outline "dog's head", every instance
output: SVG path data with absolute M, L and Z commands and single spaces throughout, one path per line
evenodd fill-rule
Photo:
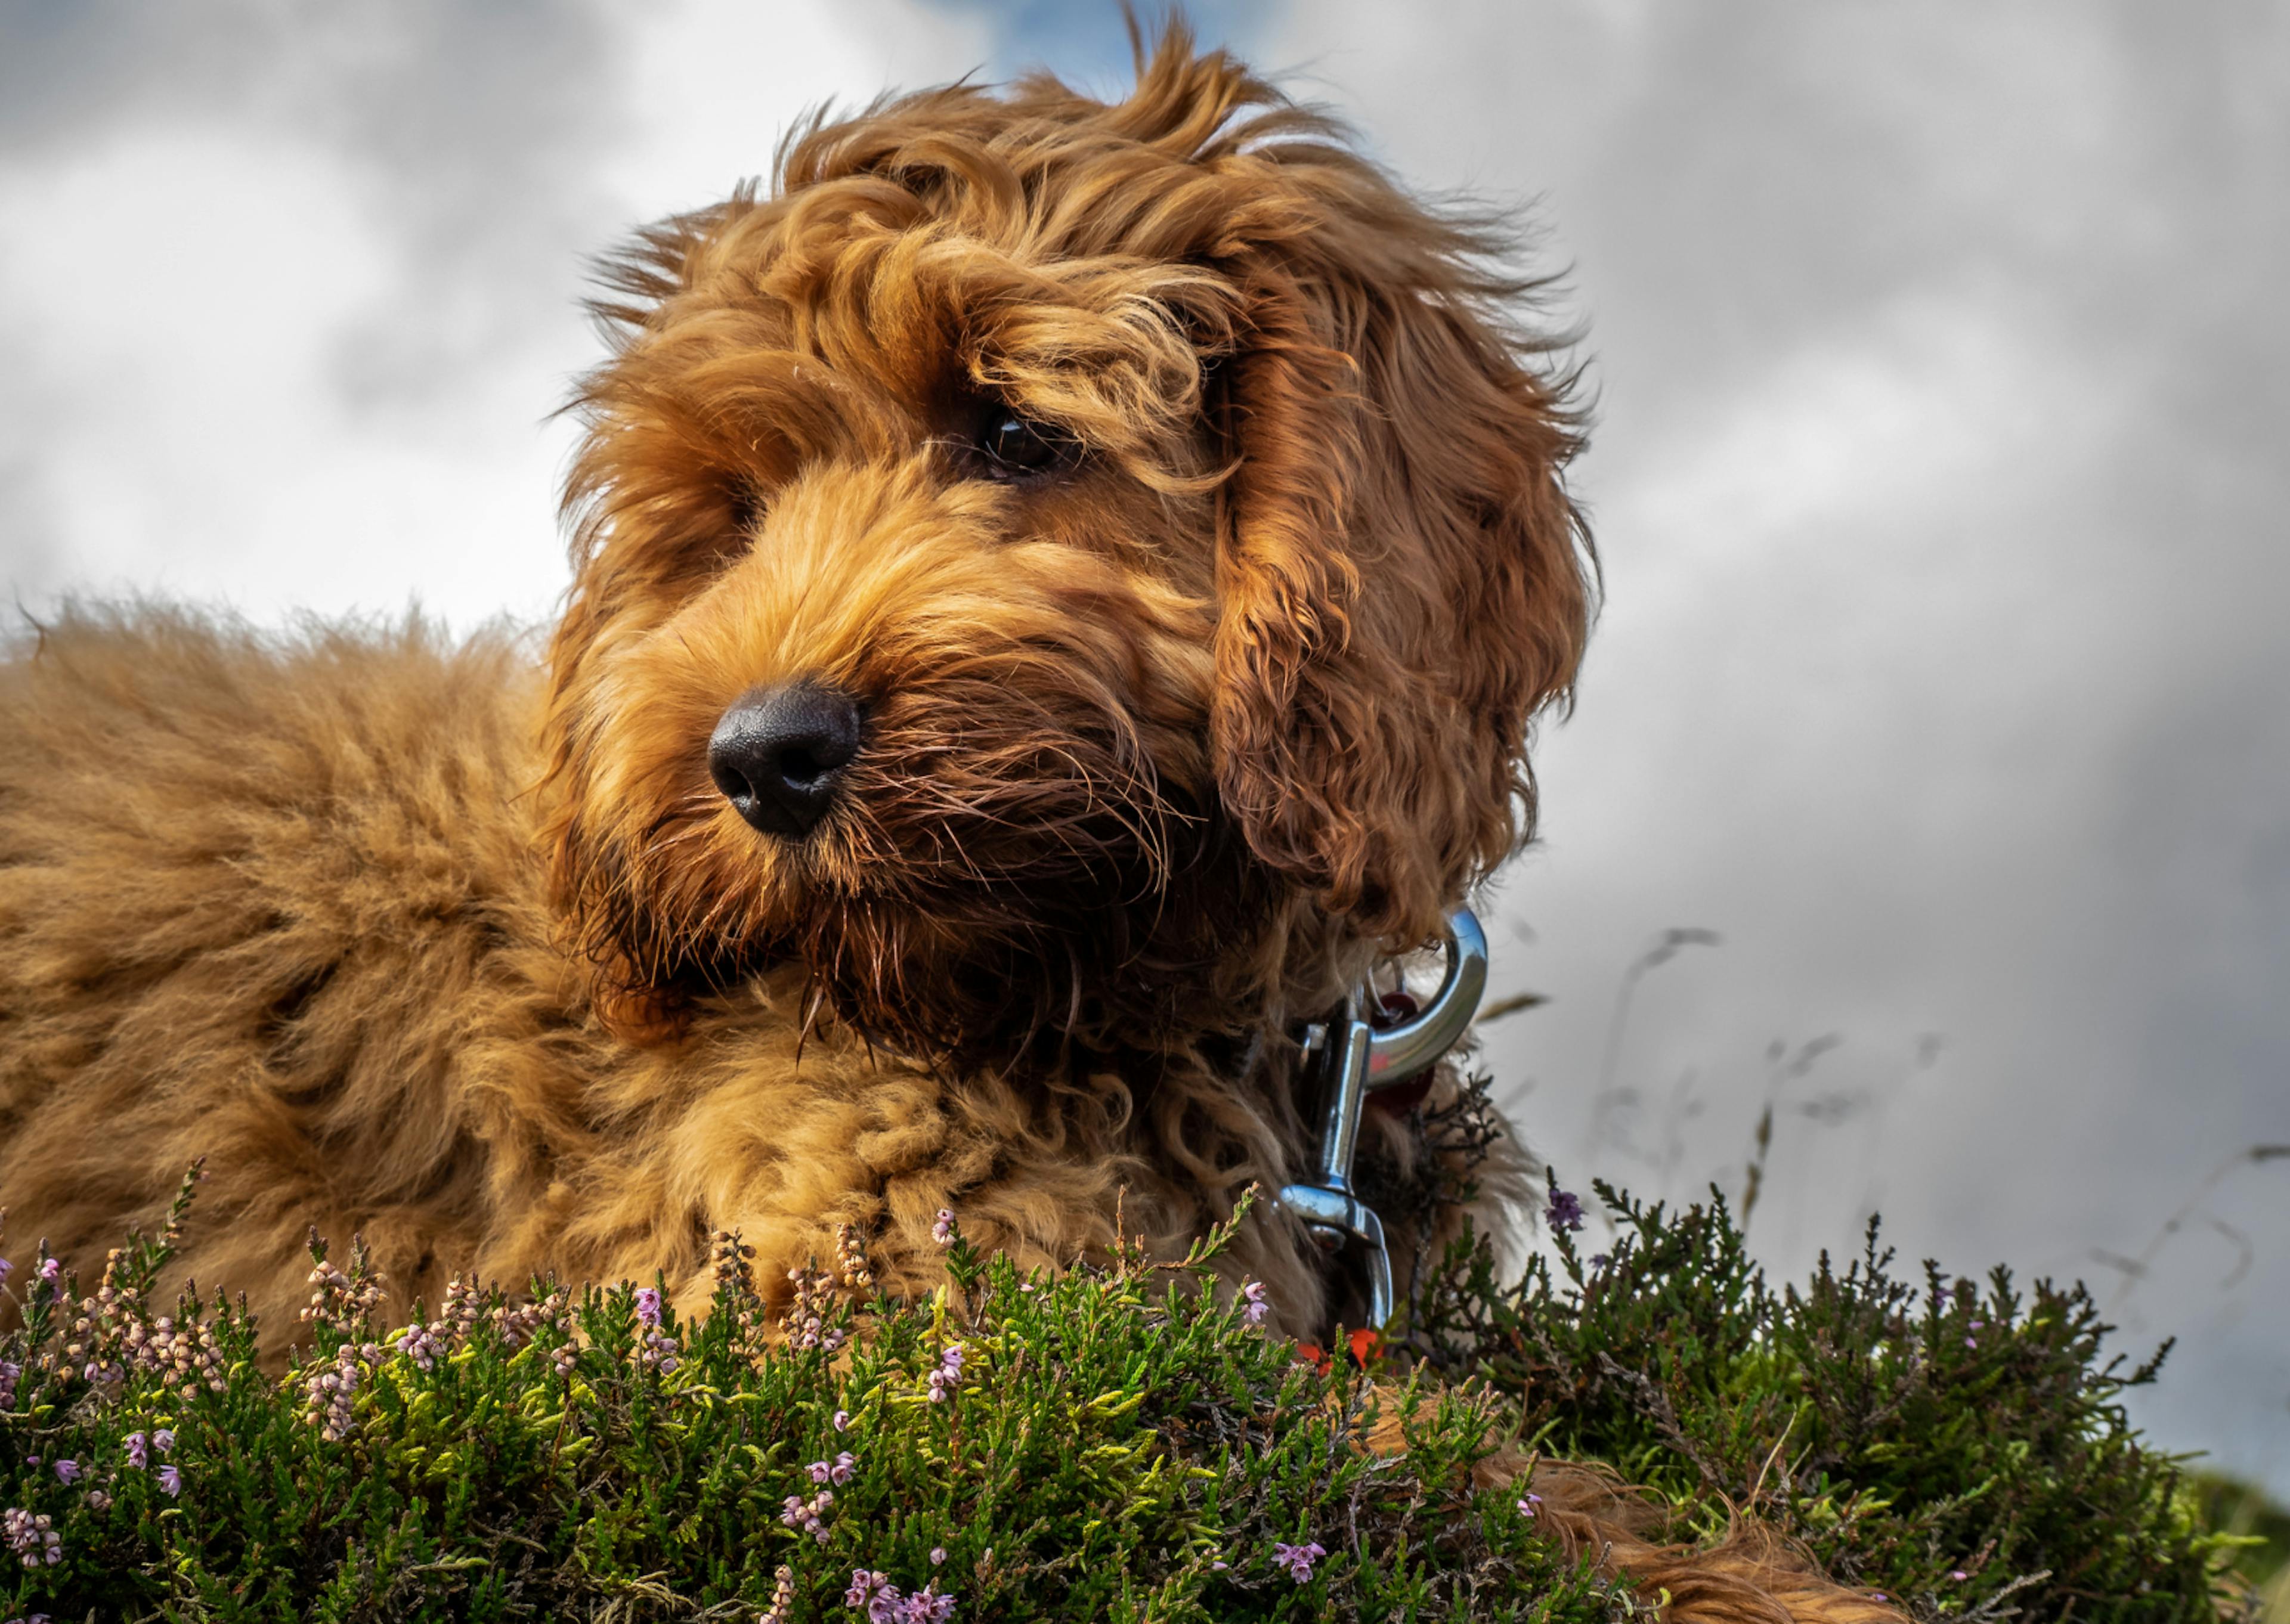
M 1090 1044 L 1149 1041 L 1256 1020 L 1326 990 L 1331 964 L 1414 943 L 1532 828 L 1529 718 L 1570 687 L 1586 630 L 1589 547 L 1561 480 L 1577 440 L 1548 350 L 1506 314 L 1521 295 L 1485 224 L 1426 210 L 1339 140 L 1332 126 L 1172 28 L 1126 100 L 1101 105 L 1042 77 L 999 95 L 968 86 L 925 92 L 799 131 L 781 150 L 774 188 L 651 229 L 612 270 L 616 351 L 579 396 L 589 429 L 569 486 L 579 573 L 553 648 L 551 808 L 560 893 L 599 969 L 608 1020 L 651 1025 L 693 991 L 797 958 L 827 1006 L 866 1033 L 915 1049 L 1013 1056 L 1044 1030 Z

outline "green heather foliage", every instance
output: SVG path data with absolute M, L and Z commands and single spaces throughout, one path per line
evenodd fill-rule
M 2248 1612 L 2251 1598 L 2218 1588 L 2237 1541 L 2206 1531 L 2197 1487 L 2174 1458 L 2146 1448 L 2127 1424 L 2118 1395 L 2155 1380 L 2169 1345 L 2134 1370 L 2101 1356 L 2105 1327 L 2086 1290 L 2038 1281 L 2024 1294 L 2000 1267 L 1983 1282 L 1926 1267 L 1922 1288 L 1895 1277 L 1872 1218 L 1861 1255 L 1839 1271 L 1825 1253 L 1810 1283 L 1774 1292 L 1749 1254 L 1722 1196 L 1674 1214 L 1597 1185 L 1619 1233 L 1608 1253 L 1585 1258 L 1573 1234 L 1557 1233 L 1554 1259 L 1532 1258 L 1521 1282 L 1500 1287 L 1490 1248 L 1468 1237 L 1449 1250 L 1395 1334 L 1423 1363 L 1447 1372 L 1470 1372 L 1514 1404 L 1525 1442 L 1554 1456 L 1602 1458 L 1670 1502 L 1680 1534 L 1720 1532 L 1731 1508 L 1753 1511 L 1803 1543 L 1841 1580 L 1883 1593 L 1923 1617 L 2194 1623 Z
M 2260 1591 L 2273 1597 L 2278 1612 L 2266 1616 L 2283 1624 L 2290 1624 L 2290 1511 L 2270 1501 L 2258 1487 L 2214 1473 L 2199 1470 L 2193 1475 L 2208 1526 L 2237 1537 L 2240 1542 L 2235 1556 L 2235 1571 Z
M 1175 1265 L 1126 1253 L 1052 1280 L 949 1240 L 950 1288 L 931 1302 L 895 1303 L 874 1291 L 855 1244 L 767 1326 L 735 1241 L 718 1244 L 718 1290 L 705 1318 L 679 1321 L 655 1286 L 452 1292 L 435 1317 L 386 1332 L 373 1320 L 380 1295 L 355 1245 L 345 1272 L 316 1244 L 308 1341 L 283 1379 L 257 1369 L 250 1316 L 219 1293 L 155 1317 L 148 1298 L 188 1205 L 189 1183 L 161 1236 L 123 1247 L 91 1294 L 43 1252 L 11 1282 L 21 1322 L 0 1346 L 0 1618 L 226 1620 L 1621 1620 L 1645 1605 L 1555 1553 L 1509 1492 L 1472 1492 L 1468 1467 L 1506 1436 L 1608 1460 L 1677 1502 L 1680 1533 L 1714 1531 L 1728 1500 L 1781 1521 L 1832 1564 L 1926 1618 L 2209 1620 L 2220 1551 L 2171 1461 L 2138 1447 L 2113 1400 L 2126 1378 L 2095 1364 L 2099 1330 L 2081 1293 L 1933 1280 L 1921 1297 L 1888 1278 L 1882 1253 L 1775 1297 L 1750 1264 L 1722 1205 L 1672 1216 L 1606 1193 L 1628 1235 L 1605 1263 L 1585 1263 L 1562 1236 L 1558 1262 L 1498 1284 L 1489 1248 L 1466 1240 L 1432 1270 L 1371 1375 L 1340 1359 L 1319 1368 L 1249 1323 L 1251 1300 L 1199 1289 L 1229 1227 Z M 1410 1447 L 1387 1458 L 1362 1446 L 1379 1402 L 1400 1410 Z
M 377 1297 L 355 1255 L 346 1275 L 320 1260 L 311 1346 L 283 1380 L 259 1372 L 249 1317 L 220 1298 L 180 1304 L 168 1332 L 206 1324 L 220 1353 L 212 1382 L 131 1350 L 165 1246 L 139 1240 L 108 1273 L 109 1303 L 32 1280 L 6 1357 L 22 1369 L 0 1436 L 0 1504 L 48 1520 L 57 1560 L 28 1528 L 1 1583 L 18 1614 L 201 1620 L 754 1619 L 787 1581 L 779 1619 L 869 1619 L 845 1600 L 858 1572 L 882 1575 L 874 1617 L 976 1620 L 1535 1619 L 1563 1624 L 1630 1617 L 1631 1598 L 1558 1557 L 1505 1495 L 1473 1496 L 1464 1481 L 1485 1426 L 1469 1396 L 1411 1385 L 1398 1399 L 1415 1444 L 1402 1459 L 1361 1449 L 1371 1393 L 1359 1372 L 1317 1369 L 1195 1285 L 1230 1228 L 1174 1268 L 1128 1255 L 1057 1278 L 1027 1277 L 951 1236 L 952 1292 L 905 1305 L 813 1275 L 776 1335 L 768 1335 L 737 1259 L 725 1254 L 711 1315 L 680 1323 L 653 1290 L 589 1288 L 575 1308 L 539 1282 L 537 1312 L 470 1293 L 413 1333 L 377 1337 L 368 1317 Z

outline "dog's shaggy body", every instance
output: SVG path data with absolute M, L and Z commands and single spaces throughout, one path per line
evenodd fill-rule
M 759 1249 L 766 1284 L 832 1246 L 837 1220 L 873 1228 L 877 1268 L 910 1289 L 941 1278 L 932 1220 L 947 1204 L 981 1237 L 1053 1266 L 1108 1238 L 1117 1193 L 1169 1243 L 1199 1214 L 1175 1192 L 1185 1173 L 1155 1156 L 1117 1071 L 1029 1086 L 988 1070 L 962 1076 L 857 1043 L 828 1024 L 803 1038 L 804 970 L 785 965 L 703 1001 L 679 1040 L 631 1044 L 595 1019 L 590 967 L 566 954 L 539 848 L 541 684 L 513 644 L 489 638 L 449 650 L 421 631 L 315 633 L 285 647 L 181 615 L 146 612 L 67 623 L 0 688 L 9 758 L 1 769 L 6 1107 L 0 1175 L 14 1228 L 84 1263 L 153 1212 L 194 1156 L 209 1158 L 189 1264 L 200 1279 L 248 1288 L 277 1337 L 292 1332 L 309 1226 L 337 1237 L 361 1231 L 400 1296 L 437 1299 L 450 1272 L 519 1282 L 540 1268 L 597 1280 L 700 1274 L 710 1225 L 738 1226 Z M 1279 1141 L 1266 1133 L 1261 1162 L 1231 1176 L 1277 1178 Z
M 1416 946 L 1532 828 L 1527 724 L 1572 684 L 1588 620 L 1589 550 L 1561 481 L 1576 443 L 1563 385 L 1504 312 L 1522 293 L 1482 227 L 1418 206 L 1311 116 L 1173 29 L 1126 101 L 1104 106 L 1048 81 L 928 92 L 797 133 L 773 188 L 656 228 L 614 268 L 616 351 L 580 396 L 589 430 L 571 484 L 578 574 L 544 661 L 502 636 L 449 647 L 416 624 L 270 637 L 162 609 L 75 612 L 0 676 L 0 1181 L 12 1227 L 83 1262 L 157 1208 L 193 1156 L 210 1170 L 188 1268 L 248 1293 L 283 1337 L 302 1290 L 304 1235 L 362 1233 L 396 1292 L 436 1300 L 449 1274 L 701 1279 L 711 1228 L 741 1229 L 770 1283 L 860 1224 L 887 1284 L 922 1291 L 941 1278 L 932 1220 L 949 1206 L 977 1242 L 1056 1267 L 1129 1229 L 1173 1249 L 1258 1181 L 1277 1188 L 1310 1160 L 1293 1027 L 1329 1009 L 1381 955 Z M 795 690 L 829 695 L 859 728 L 855 754 L 814 772 L 803 829 L 752 816 L 716 756 L 733 709 Z M 1296 1226 L 1275 1212 L 1245 1228 L 1235 1267 L 1265 1280 L 1290 1329 L 1324 1324 L 1331 1279 Z

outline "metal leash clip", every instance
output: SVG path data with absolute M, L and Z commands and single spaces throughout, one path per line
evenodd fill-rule
M 1306 1027 L 1301 1045 L 1326 1078 L 1317 1182 L 1289 1184 L 1279 1192 L 1279 1204 L 1301 1220 L 1317 1243 L 1333 1255 L 1353 1244 L 1362 1250 L 1373 1327 L 1381 1328 L 1393 1314 L 1393 1283 L 1389 1252 L 1380 1218 L 1352 1188 L 1351 1175 L 1362 1110 L 1367 1094 L 1406 1082 L 1435 1064 L 1461 1039 L 1477 1011 L 1486 983 L 1488 955 L 1485 934 L 1472 912 L 1460 906 L 1446 916 L 1445 974 L 1423 1011 L 1393 1028 L 1378 1029 L 1369 1022 L 1379 996 L 1366 981 L 1349 994 L 1341 1017 Z

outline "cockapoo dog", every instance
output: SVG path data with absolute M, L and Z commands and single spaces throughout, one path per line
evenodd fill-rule
M 246 1292 L 283 1340 L 304 1289 L 306 1234 L 362 1235 L 399 1298 L 437 1300 L 449 1275 L 705 1280 L 710 1232 L 742 1231 L 767 1283 L 862 1226 L 878 1278 L 917 1291 L 942 1278 L 933 1219 L 949 1207 L 979 1244 L 1058 1267 L 1129 1230 L 1168 1249 L 1305 1167 L 1315 1146 L 1294 1028 L 1339 1003 L 1381 956 L 1419 946 L 1531 829 L 1530 718 L 1567 694 L 1586 636 L 1591 550 L 1562 476 L 1579 438 L 1549 343 L 1509 317 L 1525 292 L 1486 223 L 1418 204 L 1313 115 L 1173 28 L 1125 100 L 1101 105 L 1047 79 L 926 92 L 796 132 L 772 187 L 651 228 L 609 270 L 615 351 L 579 391 L 586 434 L 569 485 L 577 576 L 540 668 L 502 636 L 451 647 L 419 625 L 266 636 L 187 612 L 75 610 L 0 676 L 0 1189 L 13 1229 L 84 1263 L 159 1210 L 194 1156 L 210 1171 L 184 1267 Z M 1323 1325 L 1336 1277 L 1293 1220 L 1269 1211 L 1246 1226 L 1232 1266 L 1264 1281 L 1291 1331 Z M 1386 1163 L 1405 1163 L 1405 1134 L 1381 1123 Z

